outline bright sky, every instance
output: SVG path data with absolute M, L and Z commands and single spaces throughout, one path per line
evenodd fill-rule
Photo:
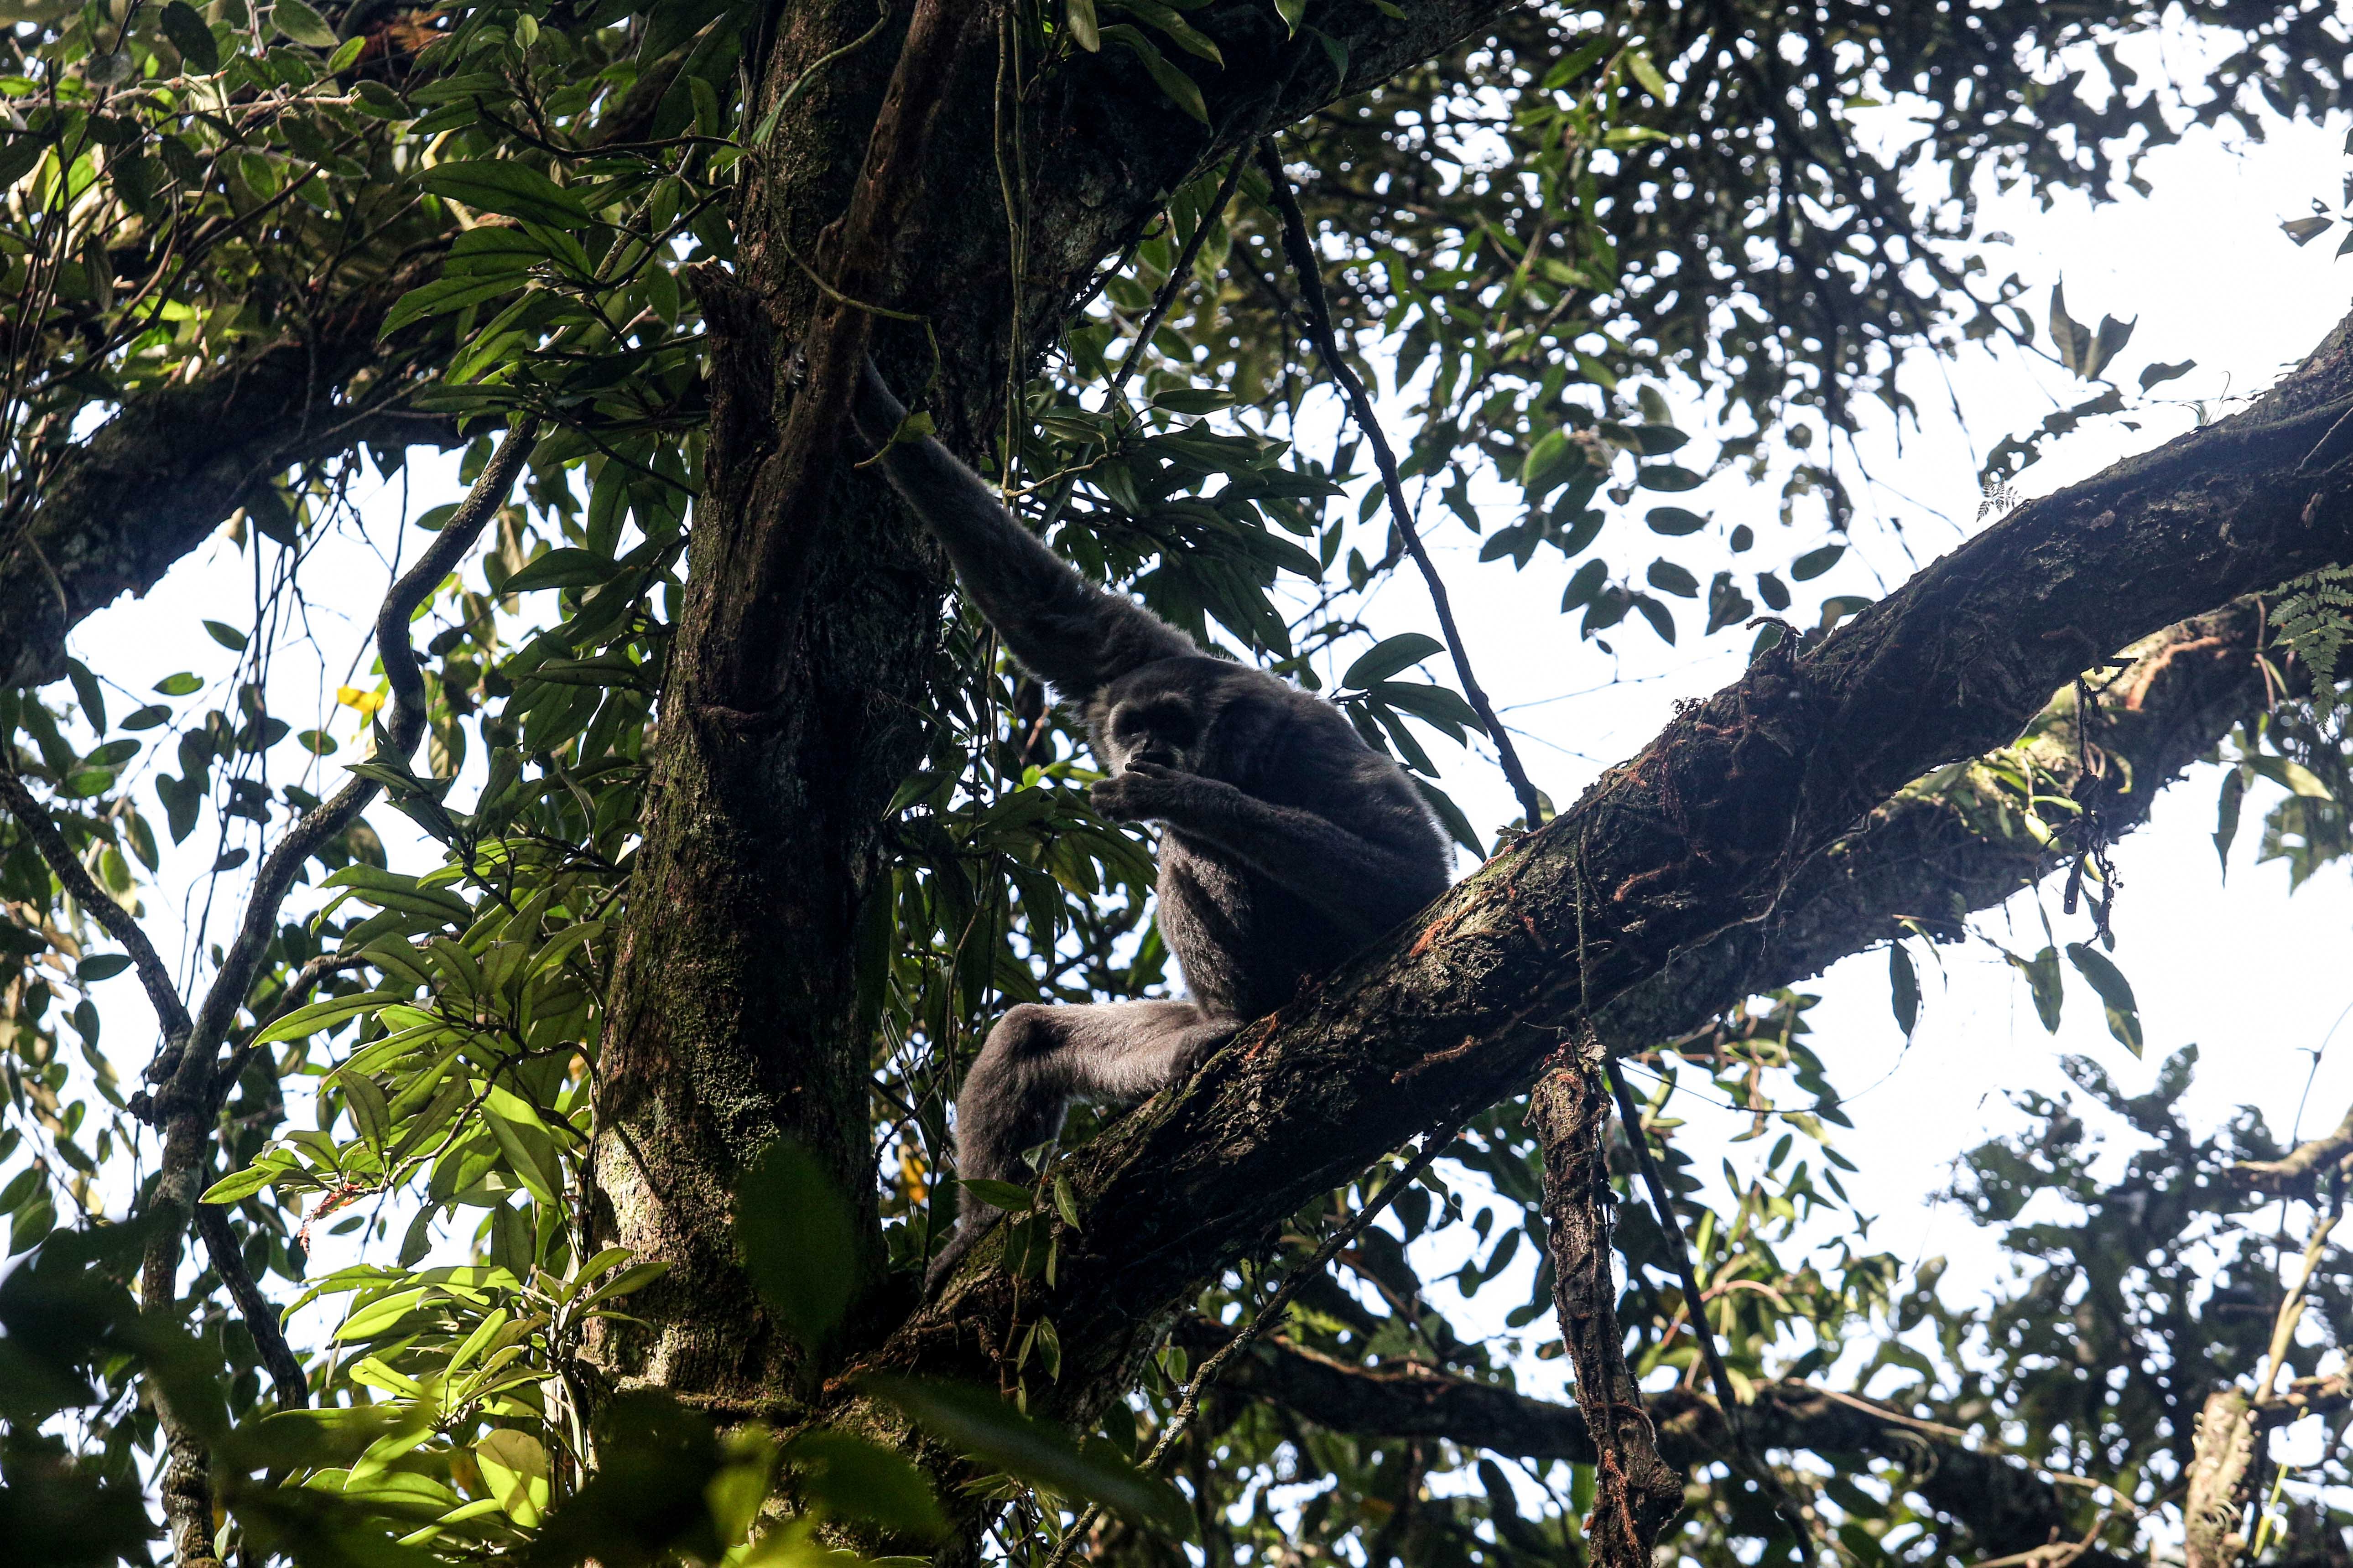
M 2109 1038 L 2091 997 L 2074 982 L 2060 1038 L 2046 1037 L 2006 965 L 1984 945 L 1943 951 L 1943 974 L 1924 964 L 1927 994 L 1918 1033 L 1907 1049 L 1890 1014 L 1883 952 L 1852 959 L 1820 982 L 1815 1040 L 1859 1125 L 1839 1142 L 1863 1173 L 1848 1185 L 1879 1218 L 1873 1237 L 1908 1260 L 1951 1255 L 1947 1291 L 1985 1289 L 1997 1257 L 1958 1211 L 1933 1201 L 1958 1152 L 2018 1121 L 2002 1097 L 2028 1087 L 2062 1092 L 2061 1053 L 2086 1054 L 2138 1089 L 2168 1052 L 2196 1041 L 2207 1063 L 2190 1103 L 2209 1125 L 2245 1100 L 2284 1131 L 2295 1122 L 2314 1052 L 2353 1000 L 2346 942 L 2353 900 L 2341 868 L 2288 900 L 2284 868 L 2253 864 L 2260 812 L 2253 800 L 2227 883 L 2218 880 L 2211 834 L 2217 775 L 2209 768 L 2165 795 L 2150 826 L 2121 845 L 2116 960 L 2137 988 L 2148 1037 L 2147 1060 L 2137 1063 Z M 2353 260 L 2332 262 L 2336 237 L 2298 250 L 2277 225 L 2338 190 L 2346 125 L 2277 128 L 2265 144 L 2234 149 L 2211 134 L 2152 157 L 2144 170 L 2155 194 L 2096 209 L 2072 198 L 2045 212 L 2017 197 L 1988 197 L 1983 226 L 2015 236 L 2011 260 L 2039 321 L 2052 283 L 2063 278 L 2074 316 L 2138 318 L 2122 380 L 2148 360 L 2196 359 L 2198 369 L 2161 392 L 2211 399 L 2257 393 L 2323 336 L 2353 295 Z M 1454 529 L 1440 553 L 1482 679 L 1518 729 L 1528 763 L 1555 800 L 1566 803 L 1602 767 L 1638 750 L 1681 698 L 1704 695 L 1737 675 L 1748 639 L 1741 633 L 1665 651 L 1637 620 L 1618 627 L 1616 668 L 1556 609 L 1569 566 L 1548 550 L 1521 576 L 1474 563 L 1476 546 Z M 1953 363 L 1915 364 L 1905 383 L 1921 406 L 1922 428 L 1870 427 L 1857 447 L 1874 479 L 1863 510 L 1905 521 L 1904 541 L 1924 560 L 1950 548 L 1975 514 L 1978 455 L 2081 393 L 2052 366 L 1972 350 Z M 131 694 L 181 668 L 226 679 L 233 658 L 197 628 L 202 618 L 251 625 L 253 560 L 218 541 L 181 564 L 153 594 L 92 616 L 74 638 L 79 656 Z M 272 668 L 273 709 L 289 717 L 311 703 L 348 742 L 353 715 L 332 715 L 332 689 L 349 678 L 390 564 L 348 530 L 325 541 L 304 579 L 320 652 L 289 645 Z M 2022 481 L 2039 495 L 2190 426 L 2192 411 L 2174 405 L 2146 417 L 2139 431 L 2097 424 L 2056 447 Z M 1794 536 L 1777 525 L 1775 495 L 1724 479 L 1693 505 L 1754 525 L 1763 541 L 1749 565 L 1773 567 L 1827 533 L 1804 506 Z M 1857 549 L 1798 601 L 1803 616 L 1826 594 L 1892 586 L 1914 569 L 1891 533 L 1859 523 Z M 395 521 L 455 495 L 453 464 L 426 458 L 414 494 L 395 487 L 364 500 L 370 536 L 413 556 L 421 537 Z M 133 1071 L 154 1028 L 141 992 L 127 975 L 100 987 L 110 1055 Z M 1489 827 L 1513 816 L 1509 795 L 1490 765 L 1434 745 L 1472 820 Z M 2353 1100 L 2353 1023 L 2322 1063 L 2301 1123 L 2307 1133 L 2333 1123 Z M 1406 576 L 1380 595 L 1373 617 L 1380 632 L 1433 629 L 1419 584 Z M 1675 1102 L 1704 1169 L 1714 1168 L 1714 1142 L 1746 1124 L 1686 1094 Z M 1638 524 L 1618 518 L 1602 537 L 1619 570 L 1638 572 L 1648 553 Z M 213 849 L 202 833 L 165 862 L 164 888 L 197 885 Z M 400 866 L 425 863 L 401 819 L 380 805 L 370 815 Z M 157 909 L 150 923 L 167 956 L 183 949 L 183 910 Z M 2043 942 L 2031 904 L 2021 899 L 2006 914 L 2028 952 Z M 1499 1317 L 1520 1293 L 1491 1287 L 1464 1326 Z M 211 940 L 223 940 L 241 871 L 223 878 Z M 1529 1367 L 1537 1386 L 1556 1386 L 1557 1362 Z M 1494 521 L 1509 519 L 1514 498 L 1496 488 Z M 2086 934 L 2080 917 L 2060 940 Z

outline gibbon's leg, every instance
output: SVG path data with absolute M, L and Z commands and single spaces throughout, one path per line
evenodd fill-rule
M 1029 1175 L 1021 1152 L 1055 1136 L 1071 1099 L 1084 1097 L 1121 1102 L 1140 1100 L 1177 1079 L 1207 1052 L 1231 1037 L 1242 1020 L 1214 1017 L 1191 1001 L 1143 1001 L 1119 1004 L 1014 1006 L 993 1027 L 955 1101 L 958 1175 L 1025 1184 Z M 927 1284 L 935 1287 L 999 1212 L 968 1192 L 961 1194 L 959 1227 L 927 1272 Z

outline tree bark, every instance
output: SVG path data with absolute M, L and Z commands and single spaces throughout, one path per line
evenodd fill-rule
M 400 399 L 415 372 L 413 342 L 379 342 L 377 332 L 391 302 L 438 269 L 438 255 L 417 261 L 315 311 L 300 331 L 184 383 L 142 393 L 61 458 L 26 515 L 0 543 L 0 686 L 38 685 L 65 676 L 65 637 L 80 621 L 125 593 L 145 594 L 174 564 L 290 467 L 335 457 L 367 443 L 396 450 L 416 443 L 449 444 L 457 438 L 451 418 L 405 411 Z
M 2023 828 L 2019 800 L 1997 782 L 1964 765 L 1915 782 L 1869 813 L 1858 828 L 1802 865 L 1766 919 L 1731 928 L 1674 959 L 1663 973 L 1599 1012 L 1596 1028 L 1615 1054 L 1635 1052 L 1691 1031 L 1747 997 L 1816 975 L 1841 959 L 1903 933 L 1898 917 L 1916 918 L 1941 938 L 1958 938 L 1965 914 L 1994 906 L 2062 864 L 2064 856 Z M 2132 665 L 2105 684 L 2085 731 L 2071 684 L 2031 721 L 2013 752 L 2056 792 L 2094 806 L 2111 837 L 2140 827 L 2165 785 L 2215 746 L 2236 722 L 2263 710 L 2284 679 L 2290 692 L 2304 689 L 2302 667 L 2290 664 L 2268 675 L 2258 658 L 2266 632 L 2264 605 L 2252 596 L 2168 627 L 2126 650 Z M 2085 742 L 2100 776 L 2082 778 Z
M 1543 1194 L 1556 1312 L 1576 1381 L 1576 1397 L 1595 1451 L 1595 1499 L 1585 1531 L 1599 1568 L 1649 1568 L 1659 1533 L 1682 1507 L 1683 1481 L 1660 1458 L 1655 1433 L 1625 1357 L 1611 1247 L 1616 1205 L 1604 1150 L 1611 1107 L 1597 1047 L 1563 1047 L 1542 1074 L 1529 1098 L 1529 1120 L 1538 1137 L 1544 1162 Z
M 866 1283 L 882 1281 L 871 1208 L 867 1042 L 853 1024 L 855 936 L 877 864 L 882 809 L 923 746 L 945 566 L 881 483 L 834 460 L 828 387 L 860 335 L 901 385 L 925 385 L 942 441 L 971 461 L 988 454 L 1005 387 L 1053 340 L 1104 258 L 1121 252 L 1203 161 L 1446 47 L 1503 7 L 1494 0 L 1447 0 L 1393 17 L 1366 6 L 1315 20 L 1348 47 L 1345 79 L 1317 47 L 1299 71 L 1275 12 L 1255 0 L 1231 0 L 1187 17 L 1220 43 L 1229 65 L 1202 82 L 1216 131 L 1177 113 L 1123 51 L 1068 56 L 1029 94 L 1021 133 L 1033 175 L 1018 213 L 1029 237 L 1016 286 L 997 182 L 974 174 L 996 166 L 997 8 L 916 6 L 962 29 L 948 44 L 885 36 L 825 68 L 747 169 L 735 216 L 738 264 L 695 279 L 712 334 L 710 451 L 689 559 L 689 587 L 652 755 L 654 785 L 601 1055 L 596 1206 L 603 1233 L 674 1268 L 635 1303 L 655 1329 L 618 1331 L 601 1349 L 616 1377 L 653 1382 L 718 1409 L 775 1410 L 797 1398 L 803 1371 L 736 1268 L 729 1226 L 734 1179 L 770 1141 L 789 1135 L 814 1151 L 866 1211 Z M 791 8 L 764 64 L 753 121 L 816 59 L 864 32 L 874 14 L 865 0 Z M 812 285 L 807 261 L 843 297 L 923 315 L 928 327 L 867 322 Z M 904 1299 L 860 1307 L 846 1343 L 879 1341 L 913 1304 Z M 796 349 L 812 345 L 797 384 Z
M 2239 1528 L 2252 1484 L 2258 1426 L 2253 1403 L 2237 1388 L 2223 1388 L 2210 1394 L 2197 1418 L 2193 1458 L 2188 1471 L 2184 1505 L 2186 1568 L 2228 1568 L 2245 1553 L 2247 1543 Z
M 870 1360 L 894 1369 L 994 1382 L 985 1345 L 1018 1342 L 1017 1321 L 1054 1320 L 1065 1352 L 1054 1413 L 1082 1419 L 1124 1384 L 1126 1367 L 1171 1310 L 1298 1207 L 1440 1117 L 1490 1105 L 1514 1092 L 1580 1013 L 1594 1015 L 1731 928 L 1767 918 L 1798 873 L 1911 779 L 2009 741 L 2075 672 L 2167 625 L 2353 552 L 2353 478 L 2340 463 L 2307 474 L 2297 468 L 2353 399 L 2353 338 L 2342 324 L 2301 368 L 2249 410 L 2020 510 L 1816 646 L 1768 652 L 1739 682 L 1681 716 L 1633 762 L 1610 772 L 1568 813 L 1511 846 L 1431 909 L 1219 1054 L 1184 1093 L 1155 1100 L 1064 1164 L 1080 1199 L 1084 1233 L 1065 1244 L 1056 1286 L 1014 1293 L 986 1241 L 938 1300 L 914 1315 Z
M 1271 1403 L 1328 1430 L 1365 1437 L 1444 1439 L 1460 1447 L 1535 1459 L 1594 1464 L 1599 1455 L 1583 1411 L 1416 1363 L 1366 1367 L 1337 1361 L 1276 1335 L 1235 1356 L 1219 1384 L 1224 1394 Z M 1791 1380 L 1760 1385 L 1742 1413 L 1752 1442 L 1765 1448 L 1892 1459 L 1906 1471 L 1905 1485 L 1941 1515 L 1966 1528 L 1982 1555 L 2009 1555 L 2081 1531 L 2082 1524 L 2061 1486 L 2008 1455 L 1966 1447 L 1962 1432 L 1879 1402 Z M 1737 1462 L 1737 1448 L 1714 1404 L 1680 1387 L 1648 1398 L 1659 1455 L 1670 1467 L 1687 1473 L 1705 1464 Z M 1196 1354 L 1208 1354 L 1230 1337 L 1220 1326 L 1195 1318 L 1181 1325 L 1182 1342 Z

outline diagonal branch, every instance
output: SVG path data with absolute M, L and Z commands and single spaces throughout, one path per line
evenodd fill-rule
M 2353 1109 L 2348 1110 L 2344 1120 L 2330 1133 L 2301 1143 L 2280 1160 L 2239 1162 L 2229 1168 L 2228 1176 L 2233 1183 L 2267 1194 L 2312 1198 L 2320 1177 L 2333 1168 L 2341 1170 L 2348 1158 L 2353 1158 Z
M 389 304 L 438 268 L 438 253 L 426 253 L 375 282 L 332 300 L 303 330 L 195 376 L 129 396 L 112 417 L 60 456 L 25 516 L 0 529 L 0 686 L 41 684 L 63 676 L 66 637 L 83 619 L 125 593 L 142 594 L 236 510 L 251 502 L 286 468 L 348 453 L 364 443 L 386 447 L 452 443 L 457 434 L 448 416 L 411 412 L 403 405 L 417 349 L 409 333 L 388 344 L 376 336 Z
M 524 415 L 511 426 L 459 508 L 416 563 L 391 586 L 375 619 L 375 638 L 392 699 L 385 754 L 405 763 L 421 739 L 427 718 L 426 691 L 407 628 L 414 613 L 466 557 L 491 516 L 504 502 L 537 435 L 539 417 Z M 295 824 L 271 851 L 258 872 L 240 928 L 195 1016 L 191 1043 L 195 1053 L 206 1059 L 207 1093 L 211 1058 L 246 998 L 277 929 L 277 914 L 303 864 L 317 848 L 350 826 L 383 787 L 372 779 L 358 776 Z
M 276 927 L 278 911 L 303 863 L 322 844 L 351 825 L 381 787 L 360 776 L 299 821 L 264 859 L 238 931 L 192 1023 L 151 1064 L 147 1076 L 157 1087 L 146 1102 L 146 1114 L 162 1134 L 162 1152 L 148 1209 L 158 1218 L 146 1241 L 140 1272 L 142 1310 L 175 1310 L 177 1277 L 185 1229 L 195 1217 L 199 1180 L 215 1134 L 219 1047 L 254 981 Z M 416 565 L 395 583 L 379 612 L 375 631 L 380 659 L 393 693 L 393 717 L 378 753 L 405 762 L 421 737 L 427 716 L 424 686 L 409 638 L 410 616 L 463 558 L 506 496 L 537 432 L 537 416 L 523 416 L 511 427 L 466 499 Z M 162 1485 L 176 1563 L 191 1568 L 214 1563 L 209 1461 L 202 1438 L 157 1386 L 149 1390 L 165 1434 L 167 1458 Z M 261 1301 L 232 1245 L 213 1256 L 260 1338 L 266 1310 L 255 1313 L 236 1283 L 242 1277 L 255 1301 Z M 282 1391 L 288 1364 L 301 1382 L 290 1351 L 270 1368 Z M 228 1236 L 225 1226 L 200 1226 L 211 1239 Z
M 2353 398 L 2353 321 L 2348 321 L 2297 370 L 2248 410 L 2016 510 L 1824 640 L 1770 651 L 1726 690 L 1682 714 L 1639 756 L 1604 776 L 1573 809 L 1509 847 L 1406 930 L 1394 933 L 1210 1060 L 1183 1091 L 1153 1100 L 1067 1163 L 1086 1226 L 1050 1288 L 1003 1279 L 987 1241 L 937 1300 L 914 1315 L 874 1356 L 888 1366 L 978 1378 L 994 1375 L 984 1346 L 1017 1342 L 1019 1321 L 1050 1315 L 1066 1350 L 1054 1403 L 1080 1408 L 1122 1380 L 1137 1336 L 1216 1271 L 1253 1249 L 1289 1214 L 1438 1115 L 1488 1106 L 1514 1093 L 1581 1012 L 1596 1012 L 1665 974 L 1679 957 L 1771 914 L 1810 863 L 1847 838 L 1883 801 L 1932 769 L 2006 743 L 2080 670 L 2186 616 L 2353 553 L 2353 469 L 2296 470 Z
M 1915 1417 L 1893 1405 L 1792 1380 L 1759 1384 L 1745 1412 L 1753 1439 L 1772 1450 L 1869 1456 L 1902 1466 L 1906 1486 L 1939 1514 L 1966 1528 L 1981 1552 L 2001 1554 L 2037 1546 L 2080 1526 L 2081 1505 L 2071 1505 L 2070 1489 L 2093 1490 L 2081 1478 L 2044 1473 L 1997 1450 L 1969 1447 L 1961 1429 Z M 1584 1414 L 1572 1406 L 1413 1363 L 1366 1367 L 1334 1359 L 1276 1335 L 1234 1359 L 1223 1380 L 1229 1392 L 1272 1404 L 1329 1430 L 1371 1438 L 1444 1439 L 1459 1447 L 1533 1459 L 1593 1464 L 1598 1456 Z M 1661 1457 L 1682 1472 L 1737 1459 L 1732 1438 L 1715 1405 L 1687 1390 L 1676 1389 L 1649 1398 Z M 2294 1418 L 2287 1401 L 2301 1390 L 2305 1406 L 2324 1410 L 2347 1398 L 2341 1379 L 2326 1390 L 2310 1379 L 2264 1408 L 2266 1426 Z M 1194 1316 L 1180 1322 L 1177 1337 L 1190 1353 L 1205 1356 L 1230 1339 L 1230 1330 Z
M 125 949 L 157 1016 L 165 1041 L 175 1045 L 187 1039 L 192 1021 L 169 972 L 137 920 L 98 884 L 72 851 L 58 826 L 25 785 L 5 749 L 0 749 L 0 802 L 16 819 L 66 892 Z

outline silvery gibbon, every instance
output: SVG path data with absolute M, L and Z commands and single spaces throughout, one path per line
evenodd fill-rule
M 852 416 L 856 430 L 899 495 L 942 542 L 963 587 L 1016 659 L 1079 715 L 1109 776 L 1092 788 L 1094 807 L 1112 818 L 1160 824 L 1156 921 L 1186 981 L 1186 999 L 1011 1007 L 990 1032 L 955 1102 L 958 1174 L 969 1178 L 1023 1181 L 1022 1152 L 1054 1137 L 1073 1098 L 1131 1103 L 1180 1079 L 1248 1021 L 1274 1011 L 1315 978 L 1435 899 L 1451 880 L 1448 843 L 1401 767 L 1366 745 L 1337 707 L 1267 672 L 1208 654 L 1189 637 L 1130 600 L 1092 584 L 1018 522 L 980 478 L 930 437 L 893 440 L 905 412 L 869 362 Z M 958 1231 L 930 1269 L 936 1286 L 997 1212 L 965 1193 Z

